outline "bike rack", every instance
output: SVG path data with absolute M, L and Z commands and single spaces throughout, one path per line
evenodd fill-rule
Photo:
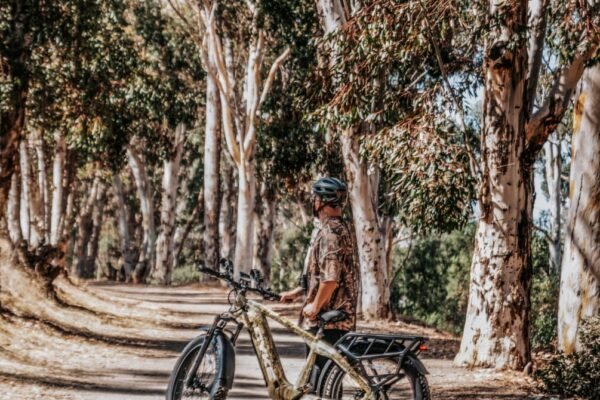
M 357 368 L 369 381 L 372 388 L 377 391 L 391 387 L 395 383 L 404 377 L 402 370 L 402 363 L 406 355 L 409 353 L 416 355 L 420 352 L 419 347 L 428 339 L 424 337 L 409 335 L 396 335 L 378 334 L 356 333 L 352 332 L 345 335 L 336 342 L 335 347 Z M 379 374 L 375 369 L 373 365 L 373 361 L 382 360 L 386 359 L 393 360 L 396 364 L 394 372 L 384 374 Z

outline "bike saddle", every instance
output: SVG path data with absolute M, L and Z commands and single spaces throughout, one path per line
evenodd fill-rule
M 346 319 L 348 316 L 344 311 L 338 310 L 331 310 L 333 311 L 328 311 L 320 314 L 318 315 L 318 319 L 323 323 L 327 323 L 338 322 Z

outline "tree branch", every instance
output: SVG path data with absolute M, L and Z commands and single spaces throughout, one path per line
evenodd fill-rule
M 584 51 L 576 55 L 571 63 L 561 68 L 555 80 L 551 91 L 541 107 L 530 119 L 526 124 L 526 132 L 527 150 L 530 154 L 534 154 L 539 151 L 550 134 L 560 122 L 569 104 L 576 86 L 583 73 L 585 67 L 585 63 L 591 58 L 598 48 L 598 43 L 599 39 L 595 38 L 593 42 L 589 44 Z
M 528 113 L 530 116 L 533 111 L 538 83 L 542 62 L 545 35 L 546 31 L 546 11 L 548 0 L 534 0 L 530 2 L 529 30 L 530 36 L 528 46 L 528 53 L 529 57 L 528 64 L 528 74 L 526 82 L 526 97 L 528 100 Z

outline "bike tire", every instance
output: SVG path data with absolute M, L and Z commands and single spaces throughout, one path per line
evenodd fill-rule
M 345 372 L 333 361 L 329 360 L 324 367 L 319 377 L 316 392 L 323 399 L 339 400 L 354 399 L 354 394 L 350 394 L 346 396 L 343 393 L 342 382 L 345 376 Z M 431 398 L 428 383 L 426 377 L 417 368 L 411 357 L 406 357 L 403 362 L 402 369 L 408 379 L 412 394 L 412 400 L 430 400 Z M 389 399 L 385 393 L 379 398 L 384 399 Z
M 185 400 L 182 393 L 185 379 L 186 379 L 187 371 L 193 362 L 195 356 L 200 350 L 205 340 L 206 335 L 201 335 L 192 340 L 184 349 L 182 353 L 178 359 L 172 372 L 168 383 L 166 400 Z M 225 361 L 223 354 L 223 349 L 216 337 L 213 337 L 212 341 L 207 350 L 201 363 L 199 370 L 202 368 L 207 357 L 214 357 L 214 374 L 212 382 L 207 383 L 208 390 L 205 395 L 208 400 L 224 400 L 227 398 L 228 388 L 222 385 L 217 378 L 219 376 Z

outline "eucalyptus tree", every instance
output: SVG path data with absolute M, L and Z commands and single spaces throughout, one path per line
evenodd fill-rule
M 452 50 L 450 22 L 457 17 L 450 6 L 436 6 L 431 2 L 376 1 L 364 3 L 364 8 L 357 8 L 358 3 L 341 1 L 319 1 L 318 6 L 325 35 L 321 45 L 323 58 L 317 84 L 330 89 L 322 91 L 323 106 L 316 113 L 322 124 L 337 131 L 342 145 L 343 161 L 350 187 L 350 199 L 356 232 L 362 279 L 362 313 L 368 317 L 382 317 L 387 315 L 389 305 L 391 217 L 399 214 L 403 222 L 423 231 L 437 227 L 450 229 L 466 218 L 472 183 L 469 173 L 469 153 L 460 146 L 462 139 L 455 124 L 442 118 L 447 103 L 440 94 L 443 85 L 437 83 L 440 76 L 462 68 L 464 49 Z M 462 78 L 465 91 L 470 89 L 468 78 Z M 438 54 L 440 46 L 444 45 L 442 54 Z
M 522 368 L 530 361 L 529 324 L 529 295 L 531 283 L 531 253 L 530 244 L 533 188 L 532 167 L 533 160 L 564 115 L 575 87 L 583 72 L 585 64 L 598 49 L 598 3 L 567 1 L 513 2 L 491 1 L 488 8 L 476 8 L 479 18 L 483 23 L 486 40 L 484 50 L 484 104 L 481 140 L 481 159 L 482 181 L 479 192 L 481 215 L 478 226 L 471 275 L 471 284 L 467 316 L 460 351 L 455 360 L 458 364 L 489 366 L 500 368 Z M 538 96 L 543 50 L 551 49 L 554 44 L 560 45 L 560 62 L 554 77 L 551 90 L 544 96 Z
M 600 155 L 600 114 L 598 107 L 600 100 L 600 66 L 596 64 L 585 71 L 577 89 L 573 120 L 572 156 L 570 178 L 570 208 L 568 212 L 564 252 L 562 263 L 558 323 L 558 343 L 561 350 L 567 353 L 579 350 L 578 334 L 583 320 L 597 316 L 600 309 L 600 253 L 598 245 L 600 241 Z

